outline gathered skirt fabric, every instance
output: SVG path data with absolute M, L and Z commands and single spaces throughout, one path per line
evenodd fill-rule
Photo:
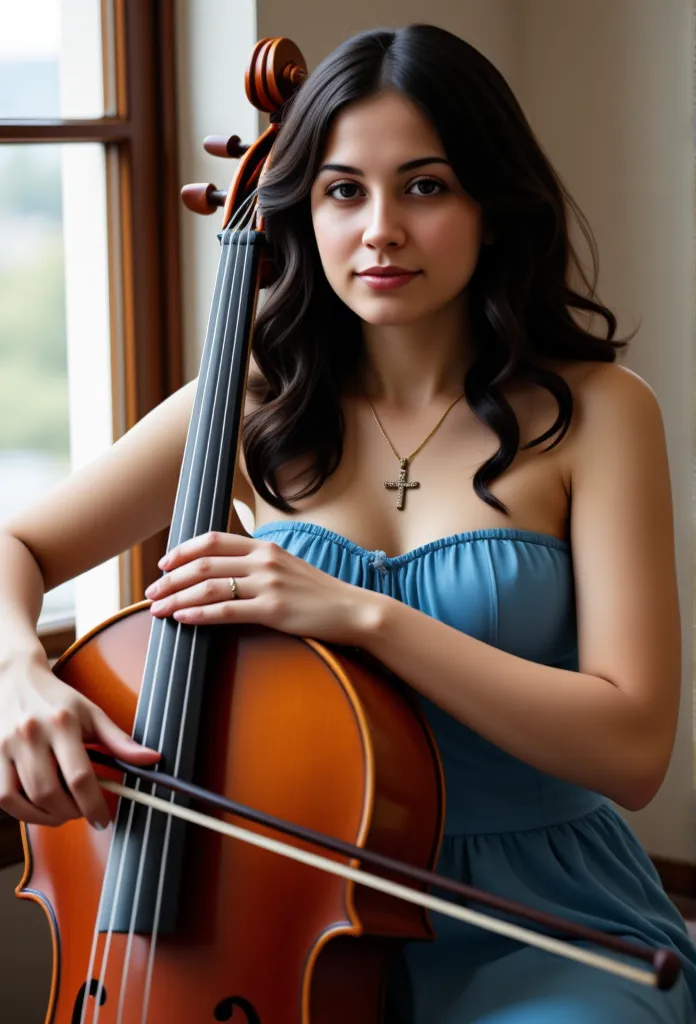
M 670 947 L 679 953 L 684 970 L 675 987 L 665 992 L 434 913 L 430 916 L 436 931 L 436 942 L 408 943 L 390 979 L 387 1024 L 649 1024 L 692 1024 L 696 1019 L 691 991 L 696 990 L 696 955 L 681 916 L 666 895 L 652 863 L 626 823 L 609 803 L 580 817 L 554 826 L 509 833 L 444 837 L 437 870 L 444 875 L 507 898 L 633 942 Z M 617 955 L 581 941 L 574 943 L 617 960 Z M 649 968 L 639 960 L 626 959 L 631 966 Z M 472 908 L 490 914 L 484 906 L 471 904 Z

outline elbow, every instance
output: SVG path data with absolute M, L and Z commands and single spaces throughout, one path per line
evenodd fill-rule
M 670 714 L 664 703 L 658 715 L 641 713 L 623 733 L 622 742 L 615 738 L 614 749 L 621 752 L 619 759 L 614 761 L 614 792 L 608 795 L 620 806 L 630 811 L 640 811 L 649 805 L 662 787 L 670 764 L 676 736 L 677 714 L 676 706 Z
M 612 799 L 623 808 L 630 811 L 640 811 L 649 805 L 659 791 L 664 781 L 669 763 L 669 758 L 662 758 L 657 762 L 646 757 L 640 759 L 641 763 L 626 777 L 619 791 L 612 795 Z
M 660 788 L 661 782 L 657 785 L 635 785 L 630 789 L 613 798 L 619 806 L 629 811 L 639 811 L 648 806 Z

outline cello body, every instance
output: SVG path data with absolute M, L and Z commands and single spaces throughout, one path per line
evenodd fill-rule
M 270 1024 L 377 1024 L 383 1019 L 384 984 L 392 958 L 404 941 L 433 937 L 426 910 L 209 831 L 186 825 L 182 877 L 172 931 L 157 935 L 150 979 L 147 969 L 153 941 L 152 934 L 99 931 L 95 926 L 114 826 L 98 833 L 82 818 L 57 828 L 22 825 L 27 865 L 16 895 L 38 901 L 47 912 L 54 948 L 53 980 L 46 1024 L 112 1024 L 145 1020 L 150 1024 L 199 1024 L 223 1020 Z M 434 867 L 441 836 L 445 800 L 440 762 L 429 728 L 414 704 L 390 674 L 366 662 L 359 653 L 255 627 L 218 626 L 211 644 L 201 710 L 201 740 L 193 777 L 202 786 L 278 816 L 426 868 Z M 151 623 L 148 603 L 129 607 L 73 644 L 53 668 L 58 677 L 101 706 L 123 730 L 132 731 Z

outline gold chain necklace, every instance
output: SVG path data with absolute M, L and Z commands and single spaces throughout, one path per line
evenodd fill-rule
M 463 394 L 453 401 L 421 444 L 408 457 L 401 457 L 394 448 L 379 419 L 371 402 L 366 398 L 378 427 L 392 452 L 399 461 L 400 465 L 400 473 L 398 481 L 384 481 L 385 488 L 391 490 L 397 490 L 397 510 L 403 510 L 405 506 L 405 490 L 410 489 L 416 489 L 420 487 L 420 482 L 408 481 L 408 471 L 410 463 L 433 436 L 441 425 L 450 411 L 464 396 Z

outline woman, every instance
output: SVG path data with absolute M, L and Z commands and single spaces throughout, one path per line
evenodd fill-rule
M 616 365 L 615 320 L 582 276 L 568 240 L 566 211 L 574 210 L 592 246 L 590 231 L 559 182 L 503 78 L 481 54 L 443 29 L 415 26 L 359 34 L 326 59 L 289 103 L 259 195 L 281 275 L 257 320 L 242 462 L 234 494 L 256 512 L 254 536 L 205 534 L 169 553 L 163 578 L 148 589 L 152 614 L 197 623 L 249 622 L 367 649 L 412 686 L 435 733 L 445 769 L 447 816 L 439 872 L 634 941 L 671 946 L 681 957 L 685 974 L 670 993 L 660 993 L 437 916 L 435 943 L 408 946 L 390 982 L 388 1019 L 402 1024 L 688 1022 L 696 995 L 696 953 L 644 850 L 608 801 L 633 809 L 647 805 L 663 781 L 674 739 L 679 699 L 680 643 L 669 476 L 661 414 L 653 392 L 638 376 Z M 158 756 L 133 743 L 96 707 L 52 676 L 34 633 L 43 593 L 168 524 L 192 403 L 193 383 L 153 411 L 106 455 L 5 525 L 1 549 L 0 807 L 26 821 L 53 824 L 84 814 L 99 828 L 109 817 L 81 741 L 98 739 L 119 756 L 146 765 Z M 606 338 L 589 331 L 592 314 L 606 323 Z M 69 790 L 60 790 L 56 762 Z M 569 280 L 574 267 L 584 288 Z

